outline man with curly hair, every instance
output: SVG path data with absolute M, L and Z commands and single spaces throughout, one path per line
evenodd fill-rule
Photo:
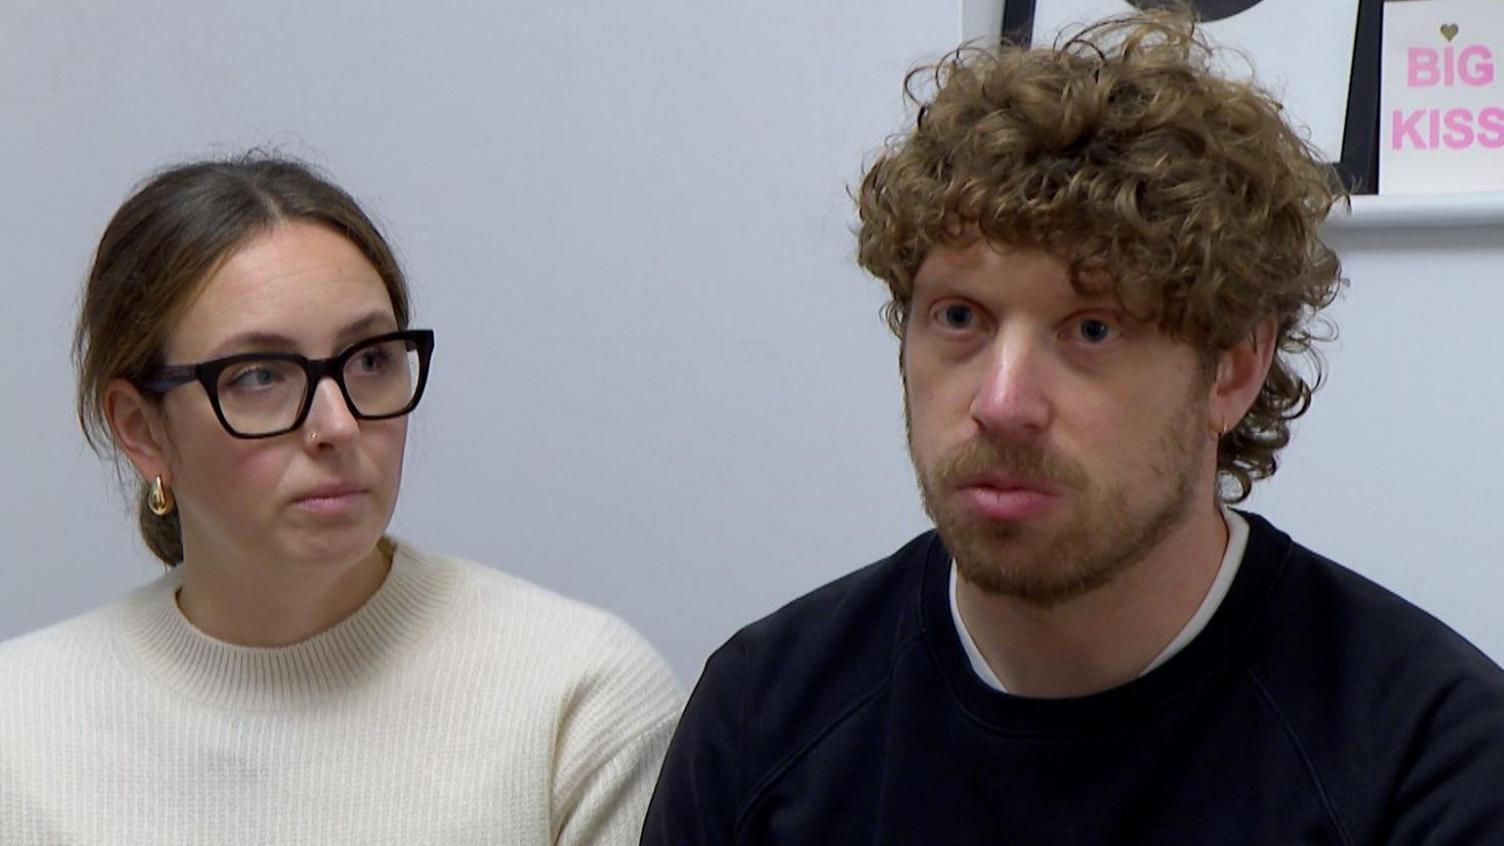
M 1023 843 L 1504 843 L 1504 672 L 1454 632 L 1389 592 L 1300 546 L 1261 517 L 1229 508 L 1269 474 L 1319 379 L 1319 315 L 1341 286 L 1339 260 L 1317 237 L 1326 214 L 1344 197 L 1339 181 L 1258 87 L 1222 78 L 1209 69 L 1210 50 L 1184 15 L 1152 13 L 1102 24 L 1052 49 L 961 50 L 908 78 L 918 120 L 871 165 L 858 192 L 860 263 L 889 286 L 888 322 L 898 338 L 910 448 L 924 504 L 937 526 L 888 558 L 822 588 L 740 632 L 710 658 L 674 739 L 645 827 L 644 844 Z

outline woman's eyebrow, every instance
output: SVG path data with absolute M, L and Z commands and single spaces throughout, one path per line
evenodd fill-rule
M 347 344 L 361 339 L 375 328 L 384 331 L 395 331 L 397 326 L 395 317 L 387 312 L 378 310 L 370 313 L 346 325 L 337 335 L 338 342 L 336 346 L 340 348 Z
M 288 351 L 297 345 L 290 337 L 272 332 L 253 330 L 235 334 L 215 346 L 208 355 L 210 359 L 243 351 Z
M 287 335 L 263 330 L 250 330 L 233 335 L 214 347 L 207 357 L 211 359 L 244 351 L 290 352 L 297 349 L 299 343 Z M 376 327 L 396 329 L 396 320 L 390 313 L 375 311 L 353 321 L 340 330 L 337 336 L 336 349 L 358 339 Z

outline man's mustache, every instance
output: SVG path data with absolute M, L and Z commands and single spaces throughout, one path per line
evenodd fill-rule
M 931 478 L 942 487 L 952 487 L 965 477 L 991 472 L 1002 472 L 1021 481 L 1048 482 L 1070 489 L 1084 489 L 1088 480 L 1086 472 L 1075 462 L 1050 455 L 1038 448 L 1022 444 L 996 441 L 983 438 L 972 438 L 956 447 L 943 456 L 932 469 Z

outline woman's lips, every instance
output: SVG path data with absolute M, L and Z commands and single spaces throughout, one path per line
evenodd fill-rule
M 348 487 L 333 487 L 318 489 L 294 500 L 294 505 L 300 509 L 320 516 L 337 516 L 352 510 L 368 493 L 363 489 Z

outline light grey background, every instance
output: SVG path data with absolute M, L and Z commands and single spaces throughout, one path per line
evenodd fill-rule
M 155 575 L 110 468 L 85 449 L 74 420 L 68 342 L 79 283 L 106 218 L 150 168 L 185 157 L 267 143 L 325 164 L 386 224 L 416 288 L 417 324 L 437 329 L 436 372 L 413 428 L 395 533 L 426 546 L 472 557 L 616 611 L 647 634 L 688 684 L 709 652 L 738 627 L 822 582 L 885 554 L 924 527 L 903 446 L 895 345 L 878 319 L 882 287 L 855 267 L 848 190 L 871 151 L 906 121 L 899 89 L 904 70 L 975 32 L 978 4 L 859 0 L 728 2 L 474 2 L 429 6 L 363 2 L 218 4 L 8 3 L 0 33 L 0 323 L 10 354 L 0 356 L 0 539 L 0 638 L 82 612 Z M 1336 311 L 1346 335 L 1330 355 L 1333 374 L 1275 480 L 1253 503 L 1301 539 L 1413 597 L 1500 659 L 1504 629 L 1495 608 L 1504 586 L 1488 520 L 1498 509 L 1500 382 L 1493 339 L 1504 302 L 1499 231 L 1344 233 L 1354 287 Z

